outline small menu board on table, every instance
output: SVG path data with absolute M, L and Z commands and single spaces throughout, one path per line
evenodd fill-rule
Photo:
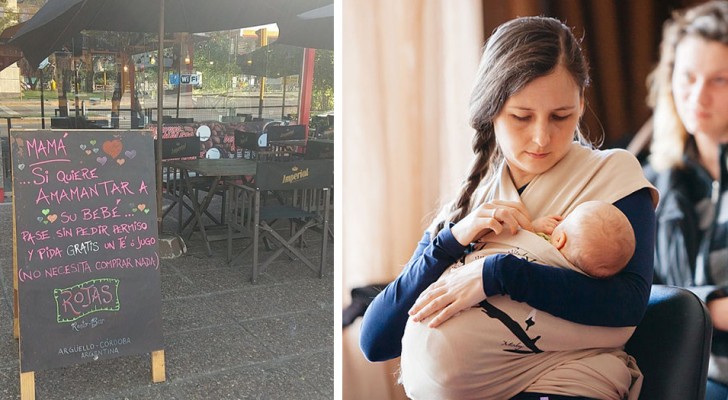
M 154 351 L 164 349 L 161 322 L 160 265 L 156 216 L 153 138 L 150 131 L 11 130 L 11 149 L 13 157 L 13 187 L 19 309 L 21 372 L 41 370 Z

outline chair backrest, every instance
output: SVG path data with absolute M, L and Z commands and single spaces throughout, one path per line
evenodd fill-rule
M 234 135 L 234 140 L 236 149 L 250 150 L 255 151 L 259 150 L 258 138 L 259 134 L 254 132 L 248 132 L 239 130 L 235 130 Z
M 640 399 L 679 400 L 704 399 L 705 390 L 712 335 L 712 323 L 708 312 L 702 301 L 690 291 L 677 287 L 653 284 L 646 314 L 624 349 L 636 359 L 644 378 Z
M 305 189 L 313 189 L 329 187 L 333 186 L 333 160 L 299 160 L 297 161 L 275 162 L 258 162 L 256 171 L 255 182 L 255 186 L 264 190 L 282 190 Z
M 265 130 L 268 134 L 268 142 L 274 141 L 287 140 L 302 140 L 306 139 L 306 129 L 305 125 L 277 125 L 275 126 L 270 126 Z
M 330 159 L 334 158 L 334 146 L 333 142 L 326 141 L 312 140 L 308 140 L 306 146 L 306 150 L 304 154 L 304 159 L 308 160 L 325 159 Z
M 166 138 L 163 139 L 162 156 L 163 159 L 174 159 L 192 157 L 196 158 L 200 156 L 201 147 L 199 138 L 195 136 L 187 136 L 189 137 Z

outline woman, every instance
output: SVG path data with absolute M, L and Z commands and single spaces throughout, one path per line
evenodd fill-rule
M 471 170 L 454 202 L 443 209 L 425 234 L 400 276 L 375 298 L 365 314 L 359 342 L 368 360 L 380 361 L 400 356 L 405 326 L 419 322 L 430 328 L 453 326 L 467 311 L 449 321 L 452 316 L 501 294 L 570 322 L 603 327 L 633 327 L 640 321 L 646 308 L 653 271 L 654 212 L 653 205 L 656 201 L 641 173 L 638 162 L 621 152 L 602 152 L 590 149 L 574 141 L 586 142 L 577 128 L 584 108 L 584 91 L 588 84 L 587 64 L 578 42 L 568 27 L 553 18 L 527 17 L 508 22 L 497 29 L 488 41 L 480 65 L 471 101 L 470 122 L 476 132 L 473 142 L 475 157 Z M 634 230 L 637 250 L 625 269 L 610 279 L 596 280 L 576 272 L 533 263 L 509 254 L 491 255 L 443 273 L 467 252 L 470 243 L 491 232 L 497 234 L 504 230 L 531 229 L 529 220 L 550 214 L 563 214 L 587 200 L 609 200 L 627 216 Z M 535 379 L 530 385 L 497 388 L 515 398 L 539 398 L 543 392 L 549 398 L 622 398 L 625 394 L 615 387 L 609 393 L 596 395 L 587 387 L 577 385 L 558 390 Z M 543 374 L 559 373 L 559 368 L 553 366 Z M 425 397 L 449 397 L 444 394 L 425 394 Z M 604 192 L 608 187 L 613 192 L 611 200 Z M 459 359 L 469 358 L 472 354 L 459 354 Z
M 712 1 L 674 14 L 664 27 L 660 62 L 650 77 L 650 104 L 654 109 L 654 132 L 647 174 L 664 196 L 657 210 L 657 234 L 655 268 L 656 282 L 687 287 L 707 303 L 714 329 L 706 399 L 728 399 L 728 240 L 728 209 L 720 206 L 726 198 L 728 170 L 725 163 L 728 138 L 728 1 Z

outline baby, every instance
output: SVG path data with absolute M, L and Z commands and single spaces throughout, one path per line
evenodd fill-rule
M 532 224 L 535 232 L 542 236 L 555 246 L 568 261 L 588 275 L 595 278 L 605 278 L 613 276 L 623 269 L 634 253 L 635 247 L 635 237 L 630 223 L 624 214 L 612 204 L 602 201 L 588 201 L 579 205 L 565 217 L 557 216 L 548 216 L 535 219 Z

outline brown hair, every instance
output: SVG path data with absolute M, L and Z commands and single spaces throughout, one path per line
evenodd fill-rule
M 579 42 L 572 33 L 571 29 L 557 19 L 546 17 L 521 17 L 507 22 L 499 26 L 488 39 L 478 69 L 470 103 L 470 124 L 476 131 L 471 145 L 476 156 L 471 165 L 470 170 L 455 199 L 445 214 L 441 213 L 436 219 L 437 223 L 431 234 L 436 235 L 446 222 L 457 222 L 466 216 L 471 206 L 471 198 L 475 190 L 483 180 L 492 178 L 496 165 L 502 160 L 502 155 L 496 144 L 493 121 L 500 112 L 507 100 L 535 79 L 549 74 L 559 65 L 563 65 L 570 73 L 583 94 L 585 88 L 589 85 L 588 66 Z M 588 142 L 577 129 L 574 136 L 584 143 Z
M 674 100 L 672 85 L 672 77 L 674 69 L 676 48 L 683 39 L 688 36 L 693 36 L 728 45 L 728 1 L 712 1 L 687 9 L 674 12 L 671 19 L 665 22 L 663 29 L 663 35 L 660 47 L 660 61 L 648 78 L 649 93 L 648 98 L 648 105 L 653 108 L 653 138 L 650 150 L 651 154 L 649 160 L 651 165 L 658 171 L 682 165 L 682 158 L 688 137 L 686 129 L 677 113 Z

